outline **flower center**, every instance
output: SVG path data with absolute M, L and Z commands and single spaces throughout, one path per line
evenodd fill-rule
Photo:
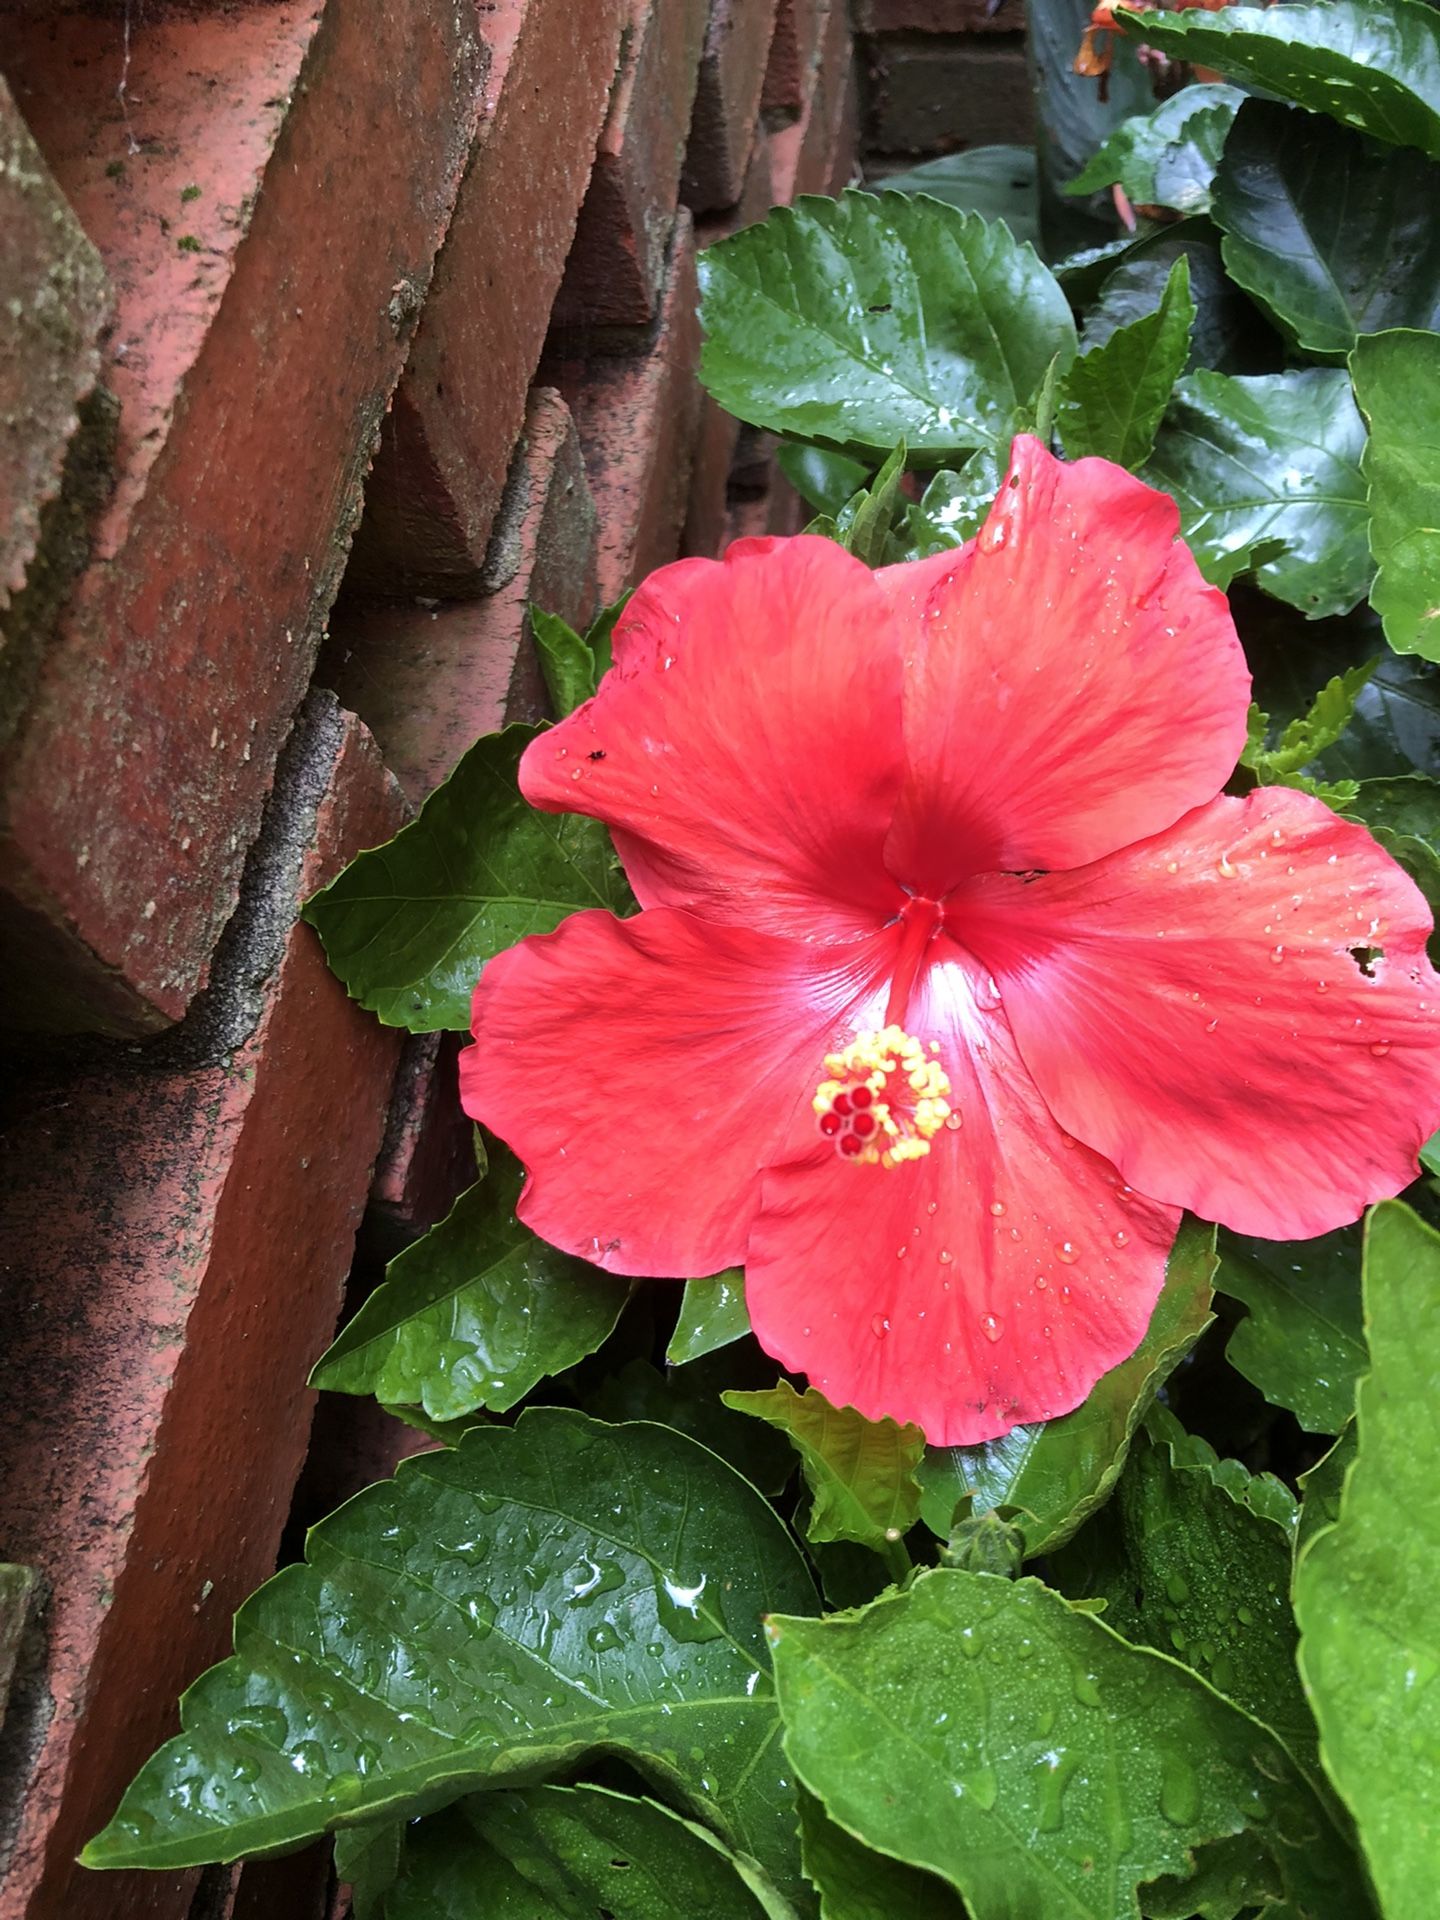
M 821 1135 L 831 1141 L 839 1157 L 855 1164 L 893 1166 L 928 1155 L 932 1139 L 952 1114 L 947 1099 L 952 1083 L 934 1056 L 938 1043 L 925 1044 L 894 1023 L 878 1031 L 861 1031 L 847 1047 L 824 1058 L 827 1077 L 818 1085 L 812 1103 Z

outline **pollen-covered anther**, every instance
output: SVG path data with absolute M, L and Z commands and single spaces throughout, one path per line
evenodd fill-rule
M 812 1103 L 821 1135 L 831 1142 L 839 1156 L 855 1164 L 893 1166 L 924 1157 L 952 1110 L 947 1099 L 952 1084 L 935 1056 L 936 1043 L 925 1044 L 894 1024 L 877 1031 L 861 1031 L 844 1049 L 824 1057 L 826 1076 L 817 1087 Z

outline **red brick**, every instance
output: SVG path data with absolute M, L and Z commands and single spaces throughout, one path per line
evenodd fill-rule
M 795 120 L 804 107 L 808 80 L 829 0 L 779 0 L 762 93 L 762 110 L 775 126 Z
M 410 310 L 423 294 L 469 141 L 481 54 L 472 10 L 393 0 L 358 8 L 338 0 L 271 0 L 238 8 L 110 8 L 7 17 L 3 57 L 16 97 L 55 175 L 105 262 L 118 307 L 102 375 L 120 400 L 115 489 L 96 528 L 96 552 L 49 645 L 7 760 L 0 802 L 0 939 L 6 946 L 10 1017 L 33 1025 L 142 1033 L 178 1018 L 204 980 L 214 939 L 231 911 L 281 743 L 308 679 L 359 501 L 372 436 L 401 363 Z
M 680 196 L 691 211 L 700 214 L 732 206 L 741 194 L 758 120 L 770 45 L 775 22 L 777 0 L 712 0 Z
M 599 521 L 598 583 L 601 600 L 606 603 L 675 555 L 685 514 L 701 392 L 695 378 L 699 357 L 698 295 L 692 223 L 684 211 L 677 215 L 660 312 L 653 332 L 641 348 L 627 355 L 598 355 L 587 360 L 559 350 L 547 363 L 549 375 L 568 400 L 578 428 Z
M 644 326 L 654 317 L 695 95 L 709 0 L 630 0 L 627 36 L 598 152 L 551 324 L 561 326 Z
M 765 217 L 775 202 L 775 197 L 771 157 L 771 135 L 762 125 L 757 130 L 740 197 L 734 206 L 721 212 L 710 214 L 696 221 L 695 230 L 697 247 L 702 248 Z
M 374 732 L 403 789 L 417 802 L 442 780 L 475 739 L 513 719 L 538 719 L 548 706 L 529 636 L 525 607 L 532 601 L 583 627 L 595 612 L 597 520 L 577 433 L 564 401 L 552 388 L 534 389 L 476 595 L 456 601 L 356 602 L 347 597 L 336 611 L 322 673 Z
M 628 0 L 587 0 L 579 13 L 572 0 L 478 0 L 491 63 L 481 130 L 392 411 L 384 424 L 355 555 L 354 575 L 374 591 L 414 591 L 455 596 L 475 592 L 510 461 L 589 178 L 615 72 Z
M 726 545 L 737 539 L 769 535 L 789 536 L 799 532 L 812 516 L 805 504 L 778 472 L 768 488 L 760 492 L 737 495 L 732 499 L 727 518 Z
M 853 0 L 855 32 L 862 34 L 912 32 L 946 35 L 989 32 L 1015 33 L 1025 26 L 1023 0 Z
M 689 497 L 680 550 L 687 556 L 714 557 L 727 545 L 729 504 L 728 484 L 741 424 L 707 395 L 702 399 L 700 427 L 696 437 Z
M 801 194 L 837 194 L 853 174 L 858 103 L 854 52 L 843 0 L 835 0 L 826 16 L 804 110 L 798 122 L 771 134 L 771 164 L 776 202 L 788 204 Z
M 460 1107 L 458 1089 L 459 1036 L 443 1034 L 412 1035 L 404 1045 L 370 1197 L 365 1236 L 369 1254 L 387 1261 L 438 1222 L 476 1176 L 472 1125 Z
M 9 323 L 0 336 L 0 428 L 5 432 L 6 458 L 0 466 L 0 676 L 0 740 L 6 735 L 22 701 L 15 683 L 17 649 L 29 664 L 43 640 L 74 567 L 65 563 L 69 516 L 60 507 L 67 464 L 87 459 L 81 440 L 82 416 L 96 422 L 102 335 L 112 303 L 99 256 L 80 228 L 22 121 L 5 81 L 0 77 L 0 283 L 5 289 Z
M 934 38 L 881 39 L 868 42 L 867 145 L 881 153 L 931 153 L 992 144 L 1029 144 L 1033 137 L 1033 104 L 1021 39 L 1015 35 L 972 41 Z
M 24 1258 L 9 1270 L 7 1391 L 0 1409 L 0 1467 L 9 1551 L 41 1570 L 51 1586 L 47 1669 L 35 1700 L 22 1807 L 0 1913 L 7 1920 L 180 1920 L 193 1875 L 87 1875 L 72 1860 L 154 1745 L 174 1729 L 177 1692 L 228 1648 L 231 1610 L 272 1569 L 315 1404 L 304 1377 L 333 1330 L 396 1058 L 398 1040 L 348 1000 L 295 907 L 360 847 L 388 838 L 403 820 L 403 804 L 368 735 L 327 696 L 313 696 L 279 767 L 271 809 L 248 869 L 244 904 L 220 948 L 212 987 L 181 1030 L 147 1054 L 91 1048 L 88 1064 L 49 1082 L 10 1088 L 0 1171 L 0 1236 Z

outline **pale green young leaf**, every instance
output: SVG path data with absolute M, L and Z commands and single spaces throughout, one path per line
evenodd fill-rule
M 743 1269 L 731 1268 L 717 1275 L 685 1282 L 678 1320 L 666 1350 L 666 1362 L 672 1366 L 683 1365 L 730 1344 L 750 1332 L 750 1323 L 744 1295 Z
M 1153 453 L 1156 434 L 1189 355 L 1190 331 L 1197 310 L 1190 293 L 1188 258 L 1182 253 L 1171 266 L 1158 310 L 1114 331 L 1103 345 L 1093 347 L 1072 363 L 1061 388 L 1058 423 L 1067 453 L 1073 458 L 1094 455 L 1135 470 Z
M 1244 95 L 1229 85 L 1212 83 L 1185 86 L 1151 112 L 1126 118 L 1064 190 L 1076 196 L 1118 184 L 1134 205 L 1161 206 L 1186 214 L 1202 212 L 1209 207 L 1212 183 L 1229 130 Z
M 1369 541 L 1378 569 L 1370 600 L 1382 619 L 1387 640 L 1394 650 L 1440 661 L 1440 333 L 1401 330 L 1358 341 L 1350 361 L 1358 403 L 1371 427 L 1362 465 L 1369 489 Z

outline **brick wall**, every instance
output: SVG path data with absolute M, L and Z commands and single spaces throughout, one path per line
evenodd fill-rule
M 444 1211 L 468 1175 L 450 1040 L 401 1040 L 352 1008 L 295 912 L 354 851 L 390 836 L 478 732 L 544 711 L 524 610 L 532 598 L 576 621 L 676 552 L 716 552 L 736 531 L 793 530 L 802 516 L 762 436 L 739 433 L 696 385 L 695 250 L 799 192 L 838 191 L 854 173 L 861 75 L 845 0 L 262 0 L 222 7 L 196 0 L 9 0 L 0 52 L 0 939 L 4 946 L 0 1257 L 8 1351 L 0 1426 L 0 1558 L 35 1569 L 28 1600 L 0 1600 L 0 1920 L 317 1920 L 333 1906 L 327 1851 L 207 1874 L 87 1877 L 70 1864 L 139 1763 L 174 1726 L 177 1692 L 228 1647 L 230 1614 L 304 1522 L 391 1467 L 407 1432 L 365 1406 L 334 1400 L 317 1417 L 306 1370 L 385 1258 Z M 860 0 L 872 117 L 895 119 L 875 83 L 953 7 Z
M 389 836 L 477 733 L 544 708 L 524 610 L 531 598 L 577 621 L 677 551 L 714 552 L 736 524 L 793 527 L 799 512 L 762 453 L 731 486 L 736 434 L 696 385 L 695 249 L 797 191 L 838 189 L 853 173 L 856 112 L 850 24 L 840 0 L 521 0 L 253 0 L 253 4 L 41 5 L 8 8 L 0 56 L 0 273 L 15 324 L 0 341 L 0 902 L 6 1046 L 0 1225 L 9 1352 L 0 1429 L 1 1556 L 39 1574 L 0 1626 L 9 1699 L 0 1752 L 2 1920 L 321 1915 L 331 1900 L 326 1853 L 203 1875 L 85 1877 L 71 1859 L 173 1719 L 179 1689 L 226 1649 L 233 1606 L 274 1567 L 284 1531 L 391 1467 L 405 1432 L 369 1409 L 335 1401 L 317 1424 L 304 1374 L 333 1333 L 360 1234 L 355 1290 L 465 1184 L 468 1145 L 453 1094 L 454 1041 L 402 1041 L 356 1012 L 326 970 L 297 904 L 357 849 Z

